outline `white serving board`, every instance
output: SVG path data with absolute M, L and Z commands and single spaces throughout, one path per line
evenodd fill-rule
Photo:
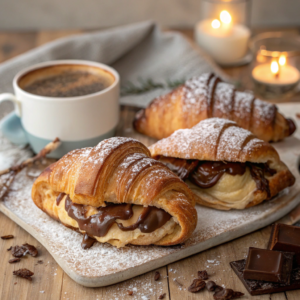
M 298 160 L 300 153 L 300 141 L 293 137 L 274 145 L 282 159 L 288 166 L 296 177 L 296 182 L 294 186 L 285 190 L 272 200 L 242 211 L 233 211 L 225 212 L 197 206 L 198 216 L 198 225 L 192 236 L 184 245 L 175 247 L 141 246 L 129 246 L 120 250 L 110 245 L 97 243 L 89 250 L 81 250 L 82 235 L 65 227 L 49 217 L 35 206 L 30 196 L 32 183 L 40 171 L 36 169 L 23 170 L 16 178 L 9 193 L 0 204 L 0 210 L 32 235 L 43 244 L 62 268 L 73 280 L 82 285 L 90 287 L 98 287 L 113 284 L 128 279 L 220 244 L 254 231 L 268 225 L 284 216 L 300 203 L 300 178 L 298 170 Z M 7 142 L 0 134 L 0 170 L 13 164 L 22 157 L 29 156 L 31 152 L 25 150 L 21 150 Z

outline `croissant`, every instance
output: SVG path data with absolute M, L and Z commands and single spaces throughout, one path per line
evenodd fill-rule
M 280 159 L 276 150 L 268 143 L 259 139 L 250 132 L 239 127 L 235 122 L 224 119 L 212 118 L 202 121 L 190 129 L 177 130 L 169 137 L 161 140 L 149 147 L 152 157 L 164 163 L 174 172 L 178 174 L 180 178 L 184 180 L 195 194 L 196 202 L 202 205 L 222 210 L 237 209 L 242 209 L 253 206 L 273 197 L 285 188 L 294 184 L 295 178 L 284 163 Z
M 181 243 L 190 237 L 196 226 L 197 220 L 197 213 L 195 209 L 195 200 L 193 194 L 184 182 L 180 179 L 163 164 L 151 158 L 150 153 L 146 146 L 134 139 L 121 137 L 115 137 L 103 141 L 94 147 L 75 150 L 70 152 L 44 170 L 34 183 L 32 189 L 32 199 L 37 206 L 51 217 L 59 221 L 63 224 L 84 234 L 82 245 L 83 248 L 91 247 L 96 240 L 102 243 L 106 242 L 121 248 L 127 244 L 142 245 L 148 245 L 153 244 L 167 246 Z
M 252 132 L 259 138 L 265 141 L 279 141 L 292 134 L 296 129 L 294 122 L 290 119 L 286 119 L 283 115 L 278 112 L 275 105 L 256 99 L 252 94 L 236 91 L 232 85 L 223 82 L 213 74 L 204 74 L 199 77 L 190 79 L 183 85 L 163 96 L 154 99 L 147 108 L 138 112 L 133 123 L 134 128 L 139 132 L 154 138 L 161 139 L 167 137 L 178 129 L 191 128 L 202 120 L 213 117 L 225 118 L 236 122 L 239 126 Z

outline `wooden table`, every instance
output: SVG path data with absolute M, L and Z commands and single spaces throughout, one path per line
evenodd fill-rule
M 197 271 L 206 269 L 210 275 L 210 279 L 215 281 L 219 284 L 245 293 L 244 299 L 279 300 L 300 300 L 300 291 L 292 291 L 284 293 L 252 297 L 247 292 L 229 266 L 230 261 L 241 259 L 245 257 L 248 246 L 265 248 L 270 234 L 270 226 L 238 239 L 158 269 L 162 278 L 158 281 L 154 281 L 154 271 L 115 285 L 103 288 L 86 288 L 77 284 L 66 275 L 47 251 L 47 250 L 25 231 L 0 212 L 0 235 L 13 234 L 16 238 L 9 240 L 0 240 L 0 251 L 2 255 L 0 277 L 0 300 L 7 300 L 68 299 L 106 299 L 157 299 L 161 294 L 166 293 L 165 299 L 179 300 L 186 299 L 199 299 L 206 300 L 213 299 L 212 293 L 205 291 L 195 294 L 188 292 L 187 288 L 196 276 Z M 71 34 L 80 32 L 78 31 L 56 31 L 54 32 L 22 33 L 10 32 L 0 32 L 0 62 L 8 59 L 51 40 Z M 12 255 L 6 249 L 13 245 L 19 245 L 27 242 L 36 246 L 40 253 L 38 258 L 29 257 L 16 264 L 7 264 Z M 147 144 L 151 141 L 147 138 L 133 132 L 131 125 L 136 109 L 122 106 L 121 113 L 121 120 L 117 134 L 125 136 L 135 136 Z M 239 80 L 242 88 L 251 89 L 252 85 L 249 75 L 249 66 L 223 69 L 227 74 Z M 13 276 L 12 271 L 21 268 L 27 268 L 35 273 L 34 278 L 32 282 Z M 12 109 L 12 105 L 8 103 L 3 103 L 0 110 L 0 119 Z M 189 37 L 193 36 L 191 31 L 181 31 Z M 127 290 L 134 291 L 132 296 L 127 295 Z M 290 100 L 297 101 L 299 95 Z M 38 264 L 37 260 L 42 260 L 44 264 Z

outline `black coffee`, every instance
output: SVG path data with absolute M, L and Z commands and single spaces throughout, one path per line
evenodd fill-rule
M 95 93 L 105 89 L 112 84 L 114 80 L 113 75 L 99 68 L 79 65 L 56 65 L 58 66 L 49 67 L 36 70 L 27 74 L 20 79 L 19 84 L 22 89 L 32 94 L 50 97 L 71 97 L 82 96 Z

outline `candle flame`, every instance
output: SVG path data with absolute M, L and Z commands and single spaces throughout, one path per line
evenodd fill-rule
M 225 10 L 223 10 L 220 14 L 220 20 L 224 23 L 229 24 L 231 22 L 232 18 L 229 12 Z
M 211 24 L 211 26 L 215 29 L 219 28 L 221 24 L 220 25 L 220 21 L 216 19 L 214 19 Z
M 274 60 L 271 64 L 271 72 L 276 76 L 280 75 L 279 74 L 279 66 L 277 62 L 275 61 Z
M 286 59 L 285 55 L 281 55 L 279 58 L 279 63 L 282 67 L 283 66 L 286 64 Z

